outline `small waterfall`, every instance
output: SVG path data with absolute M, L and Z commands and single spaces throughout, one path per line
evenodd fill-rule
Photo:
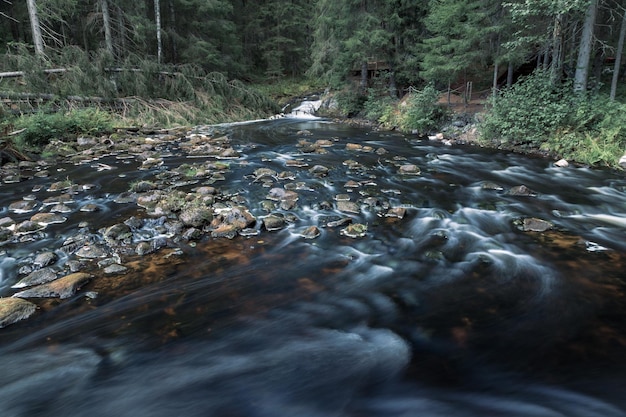
M 316 113 L 322 107 L 322 99 L 318 96 L 312 96 L 310 97 L 300 98 L 284 106 L 281 113 L 271 118 L 284 118 L 313 119 L 317 119 Z

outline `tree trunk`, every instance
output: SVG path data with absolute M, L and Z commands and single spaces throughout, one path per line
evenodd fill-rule
M 169 0 L 169 13 L 171 32 L 176 34 L 176 17 L 174 3 L 172 0 Z M 170 39 L 172 55 L 171 58 L 173 62 L 178 62 L 178 47 L 175 36 L 171 36 Z
M 559 13 L 556 17 L 554 23 L 552 45 L 551 79 L 552 83 L 557 83 L 561 78 L 563 58 L 562 49 L 562 33 L 563 15 Z
M 109 11 L 108 0 L 101 0 L 101 9 L 102 13 L 103 23 L 105 38 L 105 46 L 107 50 L 112 56 L 114 52 L 113 47 L 113 43 L 111 27 L 111 20 Z
M 507 87 L 511 87 L 513 83 L 514 70 L 513 63 L 511 62 L 508 63 L 507 74 Z
M 586 13 L 579 45 L 579 49 L 578 56 L 574 78 L 574 92 L 582 92 L 586 91 L 589 71 L 589 64 L 593 43 L 594 28 L 598 5 L 598 0 L 591 0 Z
M 361 72 L 360 85 L 359 85 L 361 93 L 365 93 L 367 89 L 368 81 L 368 64 L 367 60 L 366 60 L 362 62 L 361 67 Z
M 498 87 L 498 78 L 499 66 L 497 60 L 494 65 L 493 76 L 492 91 L 494 102 L 495 100 L 497 95 Z
M 613 71 L 610 93 L 610 100 L 612 101 L 615 99 L 621 64 L 621 60 L 623 52 L 624 46 L 624 42 L 626 35 L 626 10 L 623 13 L 621 25 L 618 42 L 617 48 L 615 54 L 615 61 Z
M 154 8 L 156 28 L 157 40 L 157 63 L 161 65 L 162 59 L 162 35 L 160 7 L 160 0 L 154 0 Z
M 27 4 L 32 33 L 33 41 L 35 52 L 38 56 L 44 56 L 44 46 L 40 23 L 39 21 L 36 3 L 35 0 L 27 0 Z

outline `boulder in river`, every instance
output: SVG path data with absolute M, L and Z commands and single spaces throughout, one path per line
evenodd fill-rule
M 18 298 L 0 298 L 0 329 L 21 320 L 28 318 L 36 311 L 36 305 L 26 300 Z
M 55 270 L 49 267 L 40 269 L 35 270 L 12 286 L 11 288 L 22 288 L 41 284 L 53 281 L 58 278 Z
M 63 277 L 51 282 L 34 287 L 28 289 L 14 294 L 13 297 L 22 298 L 68 298 L 75 294 L 83 285 L 90 281 L 92 277 L 89 273 L 78 272 Z

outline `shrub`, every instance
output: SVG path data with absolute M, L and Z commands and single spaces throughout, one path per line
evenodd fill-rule
M 448 116 L 448 112 L 446 108 L 438 103 L 440 94 L 431 83 L 421 90 L 411 93 L 405 104 L 400 106 L 398 118 L 400 128 L 405 131 L 417 131 L 421 133 L 426 133 L 440 126 L 445 121 Z
M 53 138 L 59 139 L 63 139 L 64 137 L 85 134 L 93 135 L 112 131 L 113 127 L 113 117 L 108 113 L 104 111 L 92 108 L 88 108 L 63 112 L 47 113 L 42 111 L 29 115 L 22 116 L 15 120 L 14 127 L 17 130 L 24 129 L 19 135 L 19 140 L 28 146 L 40 147 L 46 144 Z
M 539 145 L 552 132 L 564 125 L 571 113 L 572 102 L 575 96 L 569 83 L 555 85 L 551 82 L 549 73 L 542 71 L 538 71 L 522 79 L 495 99 L 485 116 L 481 126 L 481 135 L 484 139 L 500 141 L 515 145 L 529 143 Z

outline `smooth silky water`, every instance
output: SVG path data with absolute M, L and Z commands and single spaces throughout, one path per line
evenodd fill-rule
M 224 192 L 241 195 L 257 219 L 265 215 L 258 204 L 270 191 L 251 175 L 260 166 L 294 173 L 297 184 L 299 198 L 292 222 L 284 230 L 231 239 L 206 239 L 196 245 L 179 244 L 185 255 L 175 261 L 155 255 L 133 260 L 138 270 L 119 277 L 98 277 L 69 300 L 43 301 L 35 316 L 0 330 L 0 416 L 18 416 L 193 416 L 404 416 L 537 416 L 626 417 L 626 303 L 624 297 L 626 273 L 626 179 L 622 173 L 584 168 L 555 168 L 548 160 L 461 146 L 448 146 L 399 134 L 358 129 L 325 121 L 287 118 L 247 124 L 197 128 L 201 131 L 227 133 L 243 158 L 231 162 L 225 180 L 214 184 Z M 128 190 L 128 184 L 155 174 L 137 170 L 137 161 L 111 156 L 92 164 L 59 166 L 51 177 L 0 186 L 3 207 L 31 192 L 34 186 L 66 178 L 94 186 L 75 198 L 100 205 L 101 211 L 72 215 L 67 223 L 49 226 L 42 242 L 2 247 L 0 295 L 10 296 L 21 257 L 45 249 L 56 249 L 81 220 L 95 230 L 143 213 L 135 205 L 115 203 L 115 198 Z M 319 204 L 346 192 L 354 202 L 372 196 L 383 205 L 406 208 L 404 219 L 379 216 L 382 212 L 363 205 L 360 214 L 344 214 Z M 354 239 L 340 234 L 341 227 L 326 227 L 328 221 L 343 217 L 368 225 L 366 236 Z M 525 217 L 550 221 L 555 227 L 545 232 L 523 232 L 518 225 Z M 303 153 L 298 141 L 332 140 L 324 154 Z M 176 166 L 186 162 L 172 145 L 164 166 Z M 400 163 L 420 166 L 421 176 L 398 175 Z M 317 239 L 304 239 L 299 232 L 312 224 L 322 231 Z M 387 153 L 346 150 L 347 143 L 386 149 Z M 331 169 L 327 176 L 318 177 L 307 171 L 317 163 Z M 508 191 L 524 184 L 533 194 L 519 197 Z M 309 167 L 285 168 L 289 159 L 301 159 Z M 362 184 L 350 192 L 343 185 L 350 179 Z M 99 171 L 100 163 L 114 168 Z

